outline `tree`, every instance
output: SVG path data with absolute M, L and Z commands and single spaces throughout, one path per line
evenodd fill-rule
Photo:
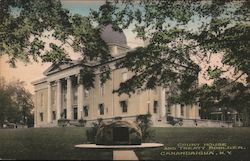
M 66 10 L 62 8 L 60 1 L 46 0 L 35 1 L 27 0 L 0 0 L 1 12 L 1 17 L 0 32 L 1 36 L 0 45 L 0 49 L 1 53 L 10 55 L 10 63 L 14 64 L 15 60 L 19 58 L 27 61 L 31 56 L 35 61 L 39 56 L 44 61 L 49 61 L 54 63 L 67 62 L 69 59 L 64 49 L 64 45 L 67 44 L 73 48 L 75 52 L 80 52 L 83 57 L 82 64 L 91 61 L 102 63 L 112 58 L 109 54 L 108 48 L 104 41 L 100 38 L 100 29 L 93 27 L 92 22 L 96 23 L 100 26 L 110 24 L 117 30 L 127 28 L 133 23 L 134 31 L 138 37 L 145 40 L 149 38 L 149 45 L 145 47 L 140 47 L 127 53 L 126 57 L 115 65 L 119 68 L 126 68 L 135 74 L 132 78 L 120 84 L 120 88 L 114 91 L 120 94 L 125 93 L 129 94 L 135 92 L 138 88 L 147 89 L 151 89 L 157 86 L 169 87 L 173 81 L 181 91 L 176 100 L 180 103 L 185 103 L 197 101 L 201 97 L 197 94 L 190 95 L 191 89 L 197 83 L 200 67 L 198 63 L 194 61 L 193 57 L 208 57 L 210 52 L 223 54 L 223 64 L 233 66 L 236 74 L 241 73 L 241 75 L 231 82 L 235 82 L 241 77 L 245 75 L 249 85 L 249 72 L 250 56 L 249 52 L 250 40 L 249 14 L 250 2 L 247 0 L 237 1 L 227 0 L 221 1 L 217 0 L 205 1 L 181 1 L 177 0 L 165 1 L 131 0 L 117 1 L 108 1 L 98 9 L 100 11 L 92 11 L 91 17 L 85 17 L 78 15 L 72 15 Z M 82 82 L 87 89 L 93 87 L 94 71 L 86 67 L 81 72 L 82 78 Z M 47 31 L 52 33 L 52 37 L 60 42 L 60 46 L 54 43 L 49 44 L 50 50 L 45 49 L 45 42 L 40 38 Z M 110 70 L 108 64 L 101 69 L 101 79 L 104 83 L 109 77 Z
M 100 38 L 100 28 L 94 28 L 89 19 L 80 15 L 75 14 L 75 15 L 70 14 L 68 10 L 62 8 L 61 2 L 58 0 L 41 0 L 37 1 L 29 0 L 1 0 L 0 3 L 0 56 L 4 54 L 9 55 L 9 63 L 14 67 L 17 60 L 21 60 L 25 62 L 29 62 L 32 60 L 36 61 L 51 62 L 55 64 L 64 63 L 70 63 L 70 58 L 66 51 L 65 46 L 68 45 L 76 52 L 80 53 L 82 56 L 82 65 L 87 62 L 91 61 L 100 62 L 105 62 L 111 58 L 107 44 Z M 93 80 L 95 76 L 92 70 L 85 68 L 81 73 L 83 80 L 85 75 L 89 80 Z M 86 83 L 84 80 L 82 83 L 88 88 L 93 87 L 93 82 Z M 109 78 L 108 72 L 101 75 L 103 81 Z M 54 40 L 54 42 L 46 43 L 47 39 Z M 109 67 L 104 65 L 103 71 L 104 70 Z
M 142 134 L 142 142 L 146 142 L 151 141 L 154 137 L 154 131 L 151 129 L 150 128 L 152 124 L 151 118 L 151 114 L 148 114 L 144 115 L 139 115 L 136 117 L 136 121 L 141 130 Z
M 18 120 L 16 119 L 17 113 L 16 107 L 15 109 L 14 106 L 15 108 L 15 104 L 12 100 L 8 95 L 6 91 L 5 90 L 1 88 L 0 91 L 0 102 L 1 100 L 0 109 L 0 119 L 1 127 L 2 125 L 5 121 L 6 120 L 10 118 L 13 119 L 9 121 L 11 121 Z
M 211 106 L 216 105 L 222 107 L 231 107 L 239 111 L 245 111 L 249 117 L 248 100 L 249 93 L 250 45 L 250 21 L 249 16 L 250 6 L 250 2 L 246 0 L 240 1 L 233 1 L 229 0 L 219 1 L 215 0 L 207 1 L 181 1 L 177 0 L 167 1 L 154 1 L 142 0 L 138 1 L 128 0 L 121 1 L 108 1 L 96 11 L 92 11 L 92 19 L 101 24 L 113 24 L 115 29 L 119 27 L 124 28 L 131 26 L 138 37 L 145 40 L 149 39 L 149 45 L 145 47 L 140 47 L 128 53 L 124 59 L 117 63 L 117 67 L 124 67 L 135 74 L 132 78 L 120 84 L 120 88 L 116 90 L 119 94 L 135 92 L 138 88 L 147 89 L 151 89 L 157 86 L 170 87 L 174 85 L 179 90 L 170 98 L 170 102 L 187 104 L 196 102 L 200 102 L 204 112 L 209 113 Z M 234 68 L 234 74 L 238 75 L 235 80 L 224 80 L 221 73 L 223 70 L 219 67 L 214 68 L 209 67 L 207 73 L 214 82 L 211 86 L 207 84 L 197 88 L 198 75 L 200 71 L 200 67 L 198 63 L 194 61 L 194 57 L 201 57 L 201 61 L 204 57 L 209 57 L 210 53 L 223 55 L 222 62 L 224 65 L 228 65 Z M 247 78 L 245 84 L 236 82 L 243 77 Z M 238 95 L 233 98 L 229 95 Z
M 118 67 L 126 67 L 136 75 L 126 82 L 121 84 L 121 88 L 116 91 L 122 93 L 134 92 L 136 88 L 150 89 L 158 85 L 166 85 L 173 81 L 181 80 L 187 77 L 198 77 L 199 67 L 193 60 L 191 56 L 199 56 L 206 57 L 208 51 L 219 52 L 224 52 L 223 63 L 235 67 L 236 72 L 240 71 L 249 75 L 249 60 L 250 62 L 249 51 L 250 42 L 249 9 L 250 5 L 249 1 L 218 1 L 214 0 L 208 1 L 181 1 L 177 0 L 167 1 L 150 1 L 144 0 L 136 1 L 126 0 L 123 1 L 107 1 L 98 11 L 92 11 L 92 18 L 100 24 L 107 24 L 112 23 L 115 29 L 119 27 L 126 28 L 133 23 L 135 32 L 139 38 L 146 39 L 150 39 L 150 44 L 145 47 L 141 47 L 128 53 L 125 59 L 117 64 Z M 198 79 L 191 79 L 195 81 Z M 201 23 L 200 26 L 197 22 Z
M 230 111 L 230 109 L 236 110 L 238 113 L 240 118 L 242 119 L 245 126 L 248 126 L 249 124 L 250 108 L 249 110 L 250 104 L 250 91 L 249 93 L 250 88 L 242 83 L 237 82 L 233 82 L 229 80 L 225 79 L 217 79 L 211 86 L 205 85 L 204 85 L 200 87 L 198 92 L 197 92 L 200 98 L 199 100 L 201 108 L 201 117 L 204 118 L 210 118 L 210 113 L 217 108 L 221 108 L 222 109 L 226 112 Z M 225 87 L 225 84 L 230 84 L 230 85 Z
M 8 54 L 10 57 L 10 63 L 15 64 L 16 59 L 21 59 L 28 62 L 30 57 L 36 61 L 39 57 L 44 61 L 57 63 L 70 60 L 63 46 L 67 44 L 73 48 L 75 52 L 80 52 L 83 57 L 83 64 L 89 61 L 94 60 L 98 62 L 104 62 L 112 58 L 109 54 L 107 45 L 100 39 L 100 28 L 94 28 L 91 21 L 95 21 L 100 25 L 106 25 L 111 23 L 115 29 L 126 28 L 132 23 L 135 23 L 134 30 L 140 38 L 145 39 L 150 38 L 150 45 L 144 48 L 139 48 L 132 52 L 130 52 L 124 61 L 118 63 L 118 67 L 126 67 L 137 75 L 120 87 L 119 93 L 126 93 L 140 87 L 151 88 L 157 85 L 165 85 L 174 80 L 181 78 L 180 74 L 185 73 L 195 77 L 199 71 L 199 67 L 191 60 L 191 55 L 198 55 L 195 47 L 199 46 L 203 51 L 205 57 L 208 50 L 219 51 L 225 51 L 224 56 L 224 63 L 234 66 L 238 70 L 248 74 L 249 56 L 249 1 L 218 1 L 214 0 L 208 1 L 180 1 L 176 0 L 168 1 L 151 1 L 143 0 L 137 1 L 125 0 L 121 5 L 120 1 L 108 1 L 100 7 L 99 11 L 92 11 L 91 19 L 78 15 L 71 15 L 68 10 L 62 8 L 60 1 L 46 0 L 35 1 L 25 0 L 1 0 L 1 19 L 3 23 L 0 25 L 1 35 L 0 50 L 2 54 Z M 53 43 L 49 44 L 51 50 L 45 49 L 45 43 L 40 37 L 47 31 L 52 33 L 53 38 L 60 41 L 60 45 Z M 81 73 L 89 80 L 93 80 L 94 76 L 92 70 L 86 68 Z M 109 69 L 107 65 L 102 75 L 104 83 L 109 77 Z M 190 27 L 191 21 L 200 21 L 202 25 L 193 24 L 194 28 Z M 88 83 L 84 85 L 88 87 L 93 87 L 93 83 Z M 127 86 L 132 83 L 132 88 Z M 156 68 L 161 70 L 155 72 Z M 234 47 L 240 45 L 240 48 Z
M 32 96 L 23 86 L 23 82 L 19 81 L 15 81 L 8 84 L 4 84 L 0 86 L 0 98 L 1 102 L 0 107 L 0 122 L 1 124 L 5 122 L 6 121 L 14 123 L 22 123 L 26 125 L 30 125 L 34 124 L 34 120 L 32 112 L 31 112 L 34 107 L 33 103 Z

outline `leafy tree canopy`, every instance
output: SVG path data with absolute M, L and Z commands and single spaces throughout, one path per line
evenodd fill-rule
M 92 16 L 93 20 L 101 24 L 107 24 L 112 23 L 115 29 L 118 26 L 124 28 L 133 27 L 133 31 L 137 34 L 137 37 L 144 39 L 149 39 L 149 45 L 145 47 L 140 47 L 128 53 L 125 59 L 116 64 L 119 67 L 125 67 L 136 74 L 131 79 L 121 84 L 121 88 L 118 89 L 119 94 L 133 92 L 138 88 L 148 89 L 153 88 L 158 85 L 169 85 L 172 81 L 180 83 L 180 87 L 187 86 L 184 88 L 186 91 L 188 83 L 192 87 L 197 80 L 200 69 L 199 64 L 195 63 L 192 57 L 207 57 L 209 52 L 223 54 L 223 64 L 231 66 L 235 68 L 235 73 L 242 72 L 241 76 L 245 74 L 249 80 L 250 58 L 249 48 L 250 46 L 250 21 L 249 16 L 250 2 L 246 0 L 238 1 L 227 0 L 221 1 L 214 0 L 208 1 L 181 1 L 177 0 L 165 1 L 155 1 L 141 0 L 137 1 L 129 0 L 121 1 L 108 1 L 96 11 L 92 11 Z M 218 70 L 213 72 L 214 76 L 220 76 Z
M 217 0 L 205 1 L 181 1 L 177 0 L 163 1 L 136 0 L 108 1 L 100 7 L 98 11 L 92 11 L 90 18 L 77 15 L 70 14 L 68 10 L 62 8 L 60 1 L 54 0 L 41 0 L 37 1 L 25 0 L 0 0 L 0 19 L 2 23 L 0 25 L 0 48 L 1 54 L 7 54 L 10 58 L 10 63 L 14 65 L 17 59 L 28 61 L 31 59 L 36 60 L 41 57 L 43 61 L 56 63 L 68 61 L 69 58 L 64 48 L 66 44 L 73 48 L 75 52 L 81 53 L 83 58 L 83 64 L 89 61 L 105 62 L 111 58 L 106 44 L 100 37 L 100 30 L 93 27 L 92 22 L 97 22 L 98 25 L 102 25 L 113 24 L 114 29 L 127 28 L 131 26 L 138 37 L 149 41 L 149 45 L 145 47 L 140 47 L 128 53 L 126 57 L 117 63 L 117 67 L 124 67 L 135 74 L 132 78 L 121 84 L 120 88 L 116 90 L 119 94 L 135 92 L 136 89 L 150 89 L 156 86 L 170 86 L 173 81 L 184 92 L 181 92 L 183 98 L 187 98 L 189 90 L 186 90 L 196 85 L 200 69 L 199 65 L 191 58 L 197 56 L 206 57 L 208 52 L 223 53 L 223 63 L 234 67 L 236 73 L 241 72 L 247 76 L 247 80 L 249 80 L 249 66 L 250 62 L 249 45 L 250 33 L 249 14 L 250 2 L 247 0 L 237 1 L 227 0 L 221 1 Z M 82 81 L 87 88 L 93 87 L 93 81 L 95 76 L 90 68 L 85 68 L 81 73 L 87 77 L 82 77 Z M 60 45 L 53 43 L 49 43 L 49 49 L 45 49 L 46 42 L 42 39 L 44 32 L 49 32 L 54 39 L 60 41 Z M 101 76 L 104 83 L 109 77 L 109 66 L 102 67 L 104 72 Z M 188 99 L 174 99 L 180 102 L 191 102 L 197 99 L 193 97 L 188 97 Z M 219 69 L 215 71 L 209 70 L 213 77 L 220 77 Z
M 27 124 L 28 122 L 27 121 L 33 120 L 33 116 L 32 116 L 31 112 L 34 106 L 33 104 L 32 95 L 25 89 L 23 85 L 24 85 L 23 82 L 19 81 L 15 81 L 8 84 L 3 81 L 1 81 L 5 79 L 1 78 L 0 91 L 0 98 L 1 102 L 0 107 L 0 123 L 2 123 L 6 121 L 14 123 L 22 123 Z
M 131 27 L 138 37 L 149 41 L 149 46 L 141 47 L 129 52 L 125 58 L 117 63 L 117 67 L 124 67 L 136 74 L 132 78 L 120 84 L 120 88 L 116 90 L 119 94 L 135 92 L 138 88 L 147 89 L 151 89 L 157 86 L 168 87 L 171 91 L 170 103 L 182 103 L 187 104 L 199 102 L 203 109 L 209 111 L 213 107 L 233 108 L 249 116 L 249 108 L 250 52 L 250 1 L 246 0 L 239 1 L 227 0 L 194 1 L 164 0 L 148 1 L 150 0 L 126 0 L 120 1 L 108 1 L 96 11 L 92 11 L 92 19 L 101 24 L 113 24 L 114 28 L 126 28 Z M 211 54 L 222 54 L 222 64 L 234 67 L 234 74 L 238 75 L 235 80 L 225 79 L 221 76 L 225 71 L 219 67 L 209 67 L 206 74 L 215 81 L 210 85 L 206 84 L 197 88 L 197 82 L 201 67 L 194 58 L 198 57 L 202 60 Z M 245 75 L 246 81 L 245 85 L 236 81 Z
M 9 63 L 14 67 L 17 60 L 21 60 L 25 62 L 28 62 L 32 60 L 37 61 L 41 60 L 44 62 L 51 62 L 55 64 L 62 62 L 69 62 L 70 58 L 65 49 L 65 45 L 71 47 L 76 52 L 80 53 L 82 56 L 82 62 L 83 64 L 89 61 L 104 62 L 111 58 L 107 44 L 101 39 L 99 28 L 94 28 L 89 18 L 76 14 L 74 15 L 70 14 L 68 10 L 62 8 L 62 3 L 58 0 L 40 0 L 36 1 L 30 0 L 0 0 L 0 55 L 7 54 L 9 58 Z M 105 81 L 108 77 L 108 75 L 103 75 L 102 78 Z M 83 71 L 82 74 L 89 73 L 88 68 L 87 71 Z M 93 83 L 89 83 L 85 86 L 93 86 Z M 48 44 L 48 39 L 55 40 Z M 93 79 L 95 75 L 92 74 L 90 79 Z

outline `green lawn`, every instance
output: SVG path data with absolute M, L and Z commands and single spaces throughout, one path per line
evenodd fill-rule
M 112 151 L 108 150 L 86 150 L 74 149 L 74 145 L 84 143 L 86 142 L 86 128 L 42 128 L 38 129 L 33 128 L 29 129 L 0 129 L 0 159 L 33 159 L 54 160 L 52 159 L 65 160 L 112 160 Z M 236 160 L 238 161 L 243 160 L 248 161 L 250 158 L 250 152 L 248 147 L 250 147 L 250 128 L 152 128 L 155 132 L 155 141 L 163 143 L 167 147 L 175 147 L 180 143 L 188 144 L 189 143 L 226 143 L 231 146 L 242 146 L 248 148 L 241 150 L 231 150 L 233 154 L 227 155 L 211 155 L 207 156 L 197 155 L 179 155 L 175 156 L 171 155 L 162 155 L 162 152 L 167 152 L 163 148 L 159 149 L 141 150 L 137 150 L 136 152 L 139 158 L 143 160 L 197 160 Z

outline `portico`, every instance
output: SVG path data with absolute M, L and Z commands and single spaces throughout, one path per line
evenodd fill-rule
M 78 99 L 79 96 L 79 98 L 83 98 L 83 85 L 79 83 L 79 73 L 78 75 L 74 75 L 59 79 L 54 81 L 48 82 L 48 112 L 47 116 L 48 122 L 52 122 L 53 115 L 52 104 L 52 99 L 54 99 L 55 103 L 55 107 L 56 118 L 57 120 L 62 118 L 63 117 L 64 117 L 70 120 L 77 120 L 77 119 L 82 117 L 81 114 L 82 112 L 80 108 L 77 107 L 83 107 L 83 99 Z M 52 84 L 56 87 L 56 93 L 53 95 L 57 97 L 52 97 Z M 63 97 L 63 88 L 66 92 L 66 95 L 65 100 Z M 74 113 L 74 108 L 78 110 L 75 113 L 77 113 L 76 117 L 74 117 Z M 77 81 L 73 80 L 76 79 Z
M 80 82 L 80 70 L 83 68 L 76 62 L 67 65 L 63 64 L 55 66 L 52 66 L 44 72 L 45 78 L 33 82 L 36 94 L 35 122 L 38 127 L 42 126 L 57 126 L 58 120 L 63 118 L 72 121 L 77 121 L 81 119 L 92 122 L 99 118 L 111 120 L 118 116 L 129 120 L 135 120 L 136 116 L 142 114 L 147 114 L 150 110 L 157 118 L 154 120 L 164 120 L 165 102 L 164 104 L 165 99 L 164 94 L 161 90 L 163 88 L 158 88 L 152 93 L 150 98 L 147 97 L 148 93 L 147 91 L 134 94 L 130 97 L 126 94 L 119 96 L 112 91 L 118 88 L 123 79 L 124 69 L 116 69 L 111 72 L 112 79 L 108 80 L 104 85 L 100 85 L 99 73 L 96 73 L 96 78 L 94 82 L 95 87 L 87 91 Z M 128 73 L 128 77 L 133 74 Z

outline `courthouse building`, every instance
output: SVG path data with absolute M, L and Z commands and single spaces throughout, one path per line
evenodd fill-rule
M 52 127 L 58 125 L 58 120 L 62 118 L 66 118 L 72 122 L 76 122 L 80 119 L 86 120 L 88 125 L 99 118 L 106 120 L 111 120 L 119 117 L 123 119 L 135 120 L 136 116 L 143 114 L 151 113 L 152 117 L 153 125 L 166 124 L 166 120 L 167 116 L 171 116 L 175 118 L 192 119 L 199 119 L 199 107 L 196 105 L 169 105 L 167 101 L 168 93 L 163 87 L 157 87 L 156 89 L 144 91 L 138 90 L 130 97 L 125 94 L 119 95 L 113 92 L 113 90 L 118 89 L 121 82 L 125 81 L 133 75 L 125 69 L 116 69 L 114 65 L 118 60 L 125 56 L 127 51 L 131 50 L 127 45 L 126 35 L 122 32 L 114 31 L 110 25 L 109 25 L 102 29 L 101 38 L 109 45 L 111 54 L 115 58 L 109 62 L 109 64 L 112 70 L 111 75 L 111 79 L 102 85 L 99 78 L 98 70 L 96 70 L 95 88 L 88 90 L 84 89 L 83 85 L 79 83 L 79 77 L 80 71 L 83 67 L 78 60 L 75 60 L 70 63 L 63 63 L 50 66 L 44 73 L 45 77 L 33 82 L 35 89 L 35 108 L 34 112 L 35 116 L 35 127 Z M 100 68 L 103 64 L 89 64 L 89 68 Z

